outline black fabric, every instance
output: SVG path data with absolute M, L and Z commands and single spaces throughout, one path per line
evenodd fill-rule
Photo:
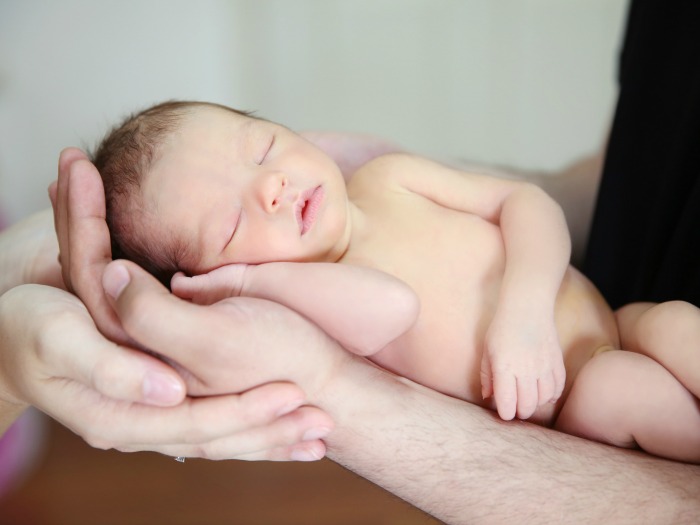
M 676 0 L 634 0 L 630 8 L 619 67 L 620 92 L 608 146 L 600 190 L 583 270 L 591 278 L 614 308 L 633 301 L 660 301 L 682 299 L 700 305 L 700 2 Z

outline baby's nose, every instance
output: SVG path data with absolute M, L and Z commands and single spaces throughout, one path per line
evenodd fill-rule
M 280 206 L 288 184 L 287 178 L 283 173 L 277 172 L 272 172 L 263 176 L 259 186 L 260 196 L 263 208 L 269 213 L 275 213 Z

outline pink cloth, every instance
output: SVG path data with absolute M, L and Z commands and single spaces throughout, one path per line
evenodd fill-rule
M 16 487 L 20 486 L 36 466 L 44 448 L 45 432 L 45 424 L 44 415 L 31 409 L 17 419 L 0 439 L 0 499 Z

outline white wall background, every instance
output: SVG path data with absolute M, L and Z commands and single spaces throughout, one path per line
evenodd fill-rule
M 45 188 L 55 175 L 58 152 L 67 145 L 92 146 L 122 115 L 168 98 L 192 98 L 216 101 L 258 113 L 298 129 L 328 129 L 371 133 L 390 138 L 407 148 L 446 160 L 459 158 L 540 170 L 556 169 L 601 146 L 615 100 L 615 71 L 627 0 L 299 0 L 61 0 L 0 0 L 0 206 L 12 222 L 48 205 Z

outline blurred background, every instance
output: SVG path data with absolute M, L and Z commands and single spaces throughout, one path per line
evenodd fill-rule
M 252 111 L 297 130 L 349 131 L 380 136 L 409 149 L 441 160 L 503 165 L 529 170 L 555 171 L 602 147 L 615 101 L 615 72 L 627 0 L 239 0 L 61 0 L 0 0 L 0 209 L 9 224 L 49 205 L 45 188 L 55 176 L 58 153 L 65 146 L 92 147 L 109 127 L 130 112 L 167 99 L 204 99 Z M 25 481 L 0 498 L 0 523 L 72 524 L 87 523 L 435 523 L 424 515 L 330 463 L 294 465 L 188 462 L 183 465 L 153 454 L 128 455 L 91 450 L 68 431 L 47 422 L 42 427 L 46 437 Z
M 12 221 L 47 205 L 45 188 L 55 175 L 58 152 L 67 145 L 92 146 L 113 123 L 134 110 L 170 98 L 205 99 L 252 111 L 298 130 L 314 129 L 362 132 L 389 138 L 412 150 L 443 159 L 459 158 L 536 169 L 555 169 L 601 145 L 615 99 L 615 66 L 627 0 L 275 0 L 101 0 L 0 0 L 0 199 Z

